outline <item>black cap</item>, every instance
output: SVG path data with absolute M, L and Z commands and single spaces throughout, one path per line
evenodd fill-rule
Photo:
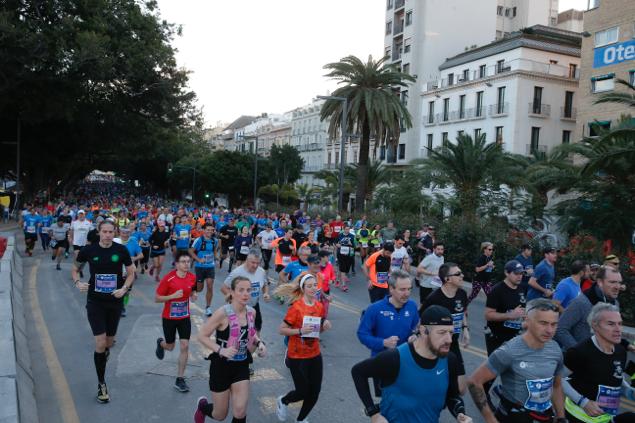
M 394 243 L 390 242 L 386 242 L 382 245 L 382 249 L 387 251 L 394 252 Z
M 430 326 L 440 325 L 442 326 L 453 325 L 453 321 L 452 316 L 449 310 L 444 307 L 437 305 L 432 305 L 427 307 L 426 307 L 420 316 L 420 323 L 423 325 L 432 325 Z

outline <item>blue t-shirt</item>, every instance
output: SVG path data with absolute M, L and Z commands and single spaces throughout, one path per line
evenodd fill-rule
M 567 277 L 559 282 L 554 292 L 553 299 L 559 301 L 563 308 L 566 308 L 572 300 L 576 298 L 581 292 L 580 285 L 574 281 L 571 277 Z
M 275 230 L 274 230 L 278 236 L 279 237 L 283 237 L 285 234 L 287 230 L 285 227 L 285 229 L 278 227 L 279 228 L 275 228 Z
M 216 231 L 219 232 L 227 224 L 224 220 L 220 220 L 216 225 Z
M 203 236 L 201 236 L 194 241 L 192 248 L 196 251 L 197 257 L 203 260 L 203 264 L 197 261 L 195 263 L 195 267 L 202 268 L 215 268 L 215 260 L 214 251 L 218 242 L 215 238 L 207 239 Z
M 41 216 L 36 215 L 32 214 L 28 214 L 24 216 L 24 232 L 28 234 L 37 234 L 39 224 L 40 224 L 41 220 Z
M 38 233 L 40 233 L 42 232 L 42 228 L 46 227 L 46 228 L 50 227 L 53 223 L 53 217 L 50 215 L 46 215 L 48 216 L 42 216 L 40 220 L 41 224 L 42 225 L 38 227 Z
M 176 249 L 185 249 L 189 248 L 190 237 L 191 225 L 187 224 L 176 224 L 173 230 L 176 237 Z
M 553 290 L 553 284 L 555 277 L 555 271 L 554 266 L 550 265 L 547 261 L 543 259 L 536 267 L 534 273 L 534 277 L 539 285 L 544 288 Z M 529 301 L 538 298 L 543 298 L 542 292 L 535 289 L 530 286 L 529 285 L 527 293 L 527 300 Z
M 290 279 L 292 280 L 294 279 L 303 272 L 308 271 L 308 265 L 304 265 L 298 260 L 290 263 L 285 267 L 284 272 L 290 275 Z
M 533 269 L 533 261 L 531 256 L 527 258 L 522 255 L 523 254 L 518 254 L 514 259 L 520 262 L 523 266 L 525 271 L 530 270 L 528 269 Z M 524 275 L 522 279 L 521 284 L 525 289 L 526 290 L 530 276 L 526 275 Z
M 147 243 L 152 233 L 152 229 L 148 227 L 145 228 L 147 229 L 143 232 L 144 231 L 139 230 L 131 235 L 139 240 L 143 240 Z
M 134 237 L 130 237 L 126 245 L 125 245 L 131 257 L 134 257 L 142 253 L 141 247 L 140 247 L 138 239 Z

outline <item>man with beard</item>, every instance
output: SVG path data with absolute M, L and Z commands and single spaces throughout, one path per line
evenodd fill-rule
M 424 423 L 438 422 L 441 410 L 446 407 L 459 423 L 471 423 L 472 419 L 465 414 L 465 407 L 458 388 L 458 361 L 450 349 L 453 331 L 453 320 L 449 311 L 441 306 L 434 305 L 425 309 L 421 315 L 416 340 L 385 351 L 373 357 L 356 364 L 352 369 L 352 375 L 358 395 L 364 404 L 366 415 L 370 417 L 372 423 L 398 422 L 403 423 Z M 369 377 L 379 379 L 382 387 L 382 399 L 379 405 L 373 402 L 368 382 Z

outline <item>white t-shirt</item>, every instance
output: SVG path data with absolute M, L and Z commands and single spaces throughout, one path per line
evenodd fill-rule
M 73 221 L 71 225 L 71 229 L 73 233 L 73 237 L 72 242 L 73 245 L 81 246 L 85 246 L 87 242 L 87 234 L 92 228 L 91 222 L 86 219 L 82 221 L 78 220 Z
M 391 257 L 391 271 L 401 269 L 404 263 L 406 263 L 409 258 L 406 247 L 401 247 L 397 248 L 392 252 Z
M 260 265 L 254 273 L 248 272 L 244 263 L 243 265 L 236 267 L 227 277 L 224 282 L 224 286 L 231 287 L 231 282 L 236 276 L 244 277 L 250 280 L 252 287 L 249 303 L 249 305 L 253 307 L 258 303 L 261 296 L 263 288 L 267 282 L 267 276 L 265 271 Z
M 423 275 L 420 281 L 421 286 L 427 288 L 436 288 L 441 286 L 441 281 L 437 275 L 439 269 L 444 262 L 444 256 L 438 256 L 433 253 L 426 256 L 421 262 L 419 266 L 425 269 L 426 272 L 436 274 L 433 276 Z
M 257 236 L 257 238 L 260 238 L 262 243 L 262 248 L 265 249 L 270 250 L 272 249 L 271 244 L 274 240 L 278 238 L 278 236 L 276 232 L 272 230 L 268 231 L 264 230 L 266 231 L 261 231 Z

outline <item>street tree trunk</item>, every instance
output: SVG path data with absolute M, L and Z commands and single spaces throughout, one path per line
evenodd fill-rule
M 364 122 L 362 130 L 362 135 L 360 141 L 359 158 L 357 172 L 357 183 L 356 192 L 355 211 L 360 213 L 365 211 L 365 201 L 368 189 L 368 168 L 369 156 L 370 134 L 370 129 L 367 122 Z

